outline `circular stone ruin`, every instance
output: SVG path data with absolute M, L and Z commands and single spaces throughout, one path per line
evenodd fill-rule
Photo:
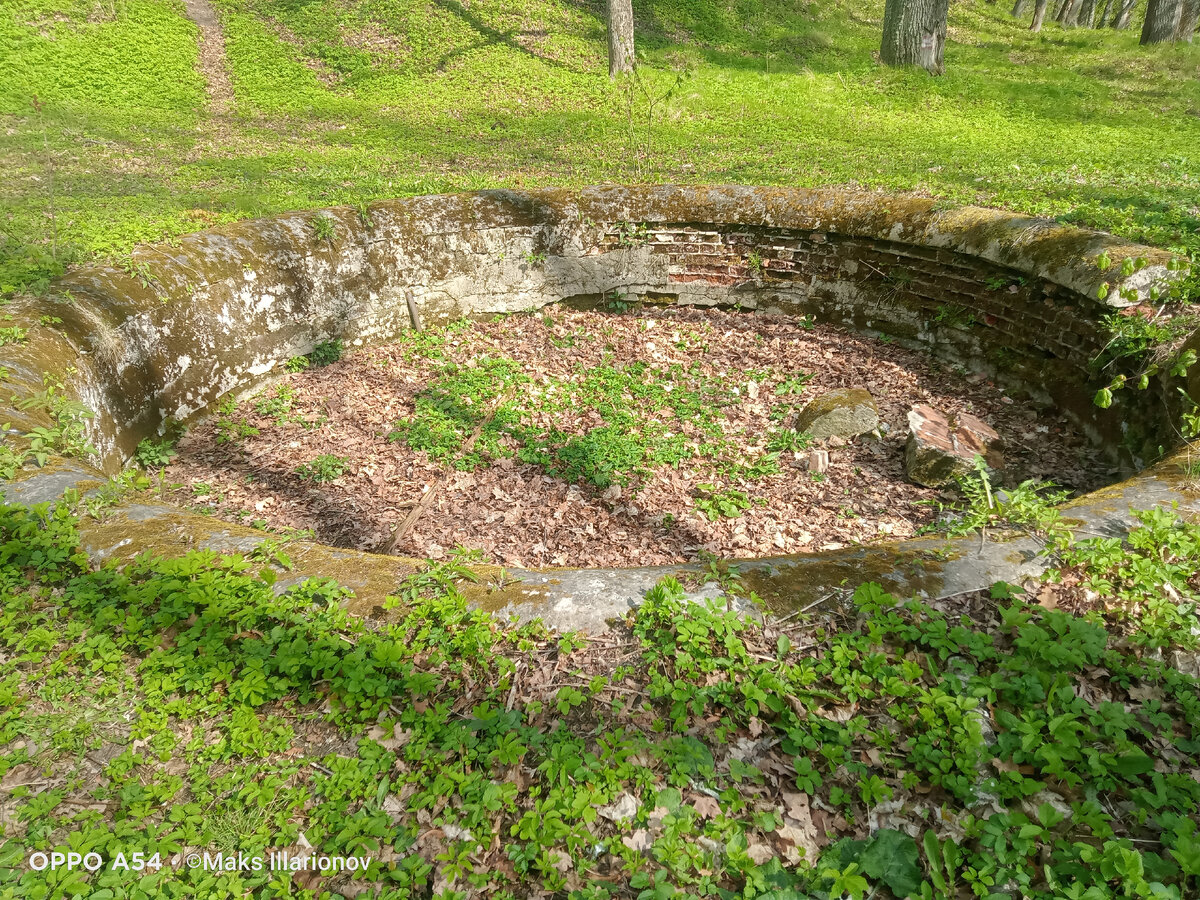
M 48 379 L 96 415 L 86 421 L 93 458 L 53 458 L 40 468 L 25 468 L 4 489 L 12 502 L 53 501 L 70 487 L 85 495 L 121 469 L 140 441 L 254 387 L 321 343 L 337 339 L 349 346 L 385 344 L 413 327 L 568 303 L 584 306 L 615 294 L 666 307 L 736 307 L 745 312 L 802 317 L 926 353 L 944 367 L 989 378 L 1015 399 L 1064 417 L 1127 480 L 1072 501 L 1064 513 L 1093 533 L 1120 534 L 1128 526 L 1128 510 L 1172 501 L 1200 507 L 1168 452 L 1175 447 L 1180 386 L 1195 394 L 1198 385 L 1162 375 L 1146 392 L 1122 391 L 1108 410 L 1094 406 L 1097 379 L 1090 365 L 1105 345 L 1102 318 L 1168 279 L 1169 254 L 1043 220 L 976 208 L 942 209 L 931 200 L 838 190 L 602 187 L 581 190 L 493 191 L 373 203 L 366 212 L 337 209 L 245 222 L 134 250 L 128 269 L 90 266 L 60 279 L 46 297 L 12 304 L 10 324 L 26 336 L 0 348 L 12 396 L 44 400 L 15 403 L 0 414 L 15 435 L 51 424 L 55 406 L 44 397 Z M 1037 572 L 1039 544 L 1020 536 L 999 543 L 933 537 L 753 560 L 741 567 L 746 583 L 769 602 L 805 604 L 844 583 L 878 580 L 889 590 L 939 596 Z M 481 570 L 471 602 L 566 628 L 601 629 L 663 575 L 687 566 L 623 569 Z M 81 527 L 85 548 L 97 559 L 126 559 L 145 549 L 170 552 L 198 548 L 245 552 L 264 539 L 262 532 L 225 523 L 138 494 Z M 280 586 L 316 574 L 334 577 L 357 594 L 351 608 L 369 614 L 415 565 L 414 561 L 297 541 L 288 550 L 296 568 Z M 908 425 L 931 438 L 972 445 L 974 427 L 938 420 L 937 410 L 916 410 Z M 1101 259 L 1145 258 L 1146 264 L 1126 277 L 1096 264 Z

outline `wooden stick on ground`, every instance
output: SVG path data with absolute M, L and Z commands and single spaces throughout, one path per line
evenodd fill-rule
M 413 293 L 410 289 L 405 294 L 407 308 L 410 315 L 411 325 L 418 332 L 423 332 L 423 322 Z
M 384 551 L 388 555 L 394 554 L 396 549 L 412 530 L 423 513 L 432 505 L 435 494 L 447 478 L 443 474 L 435 480 L 406 518 L 396 530 Z M 515 389 L 510 388 L 494 402 L 462 447 L 462 454 L 469 454 L 482 433 L 483 429 L 490 423 L 501 406 L 510 399 Z

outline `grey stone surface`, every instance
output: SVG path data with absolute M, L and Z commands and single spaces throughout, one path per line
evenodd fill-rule
M 795 427 L 799 432 L 808 432 L 814 440 L 821 441 L 833 438 L 851 438 L 876 430 L 880 423 L 877 407 L 869 392 L 860 388 L 848 388 L 830 391 L 815 397 L 798 414 Z
M 664 577 L 696 577 L 703 570 L 697 565 L 681 565 L 615 569 L 526 571 L 509 569 L 509 574 L 521 582 L 515 590 L 517 598 L 502 606 L 488 608 L 495 614 L 514 617 L 524 622 L 538 617 L 551 628 L 599 633 L 607 630 L 611 621 L 621 619 L 643 602 L 645 593 Z M 703 602 L 724 599 L 736 609 L 749 613 L 751 606 L 743 598 L 727 598 L 715 583 L 711 582 L 684 593 L 688 602 Z
M 67 490 L 75 488 L 81 495 L 90 488 L 101 484 L 107 479 L 93 468 L 75 460 L 56 459 L 53 464 L 43 469 L 27 468 L 17 474 L 15 480 L 8 482 L 0 482 L 0 494 L 6 502 L 32 506 L 41 503 L 51 503 L 60 499 Z

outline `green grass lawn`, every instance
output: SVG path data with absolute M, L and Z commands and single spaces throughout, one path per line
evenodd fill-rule
M 1136 31 L 1046 31 L 1034 36 L 998 6 L 970 0 L 952 8 L 946 77 L 883 69 L 875 61 L 883 1 L 653 0 L 637 4 L 643 81 L 654 92 L 666 91 L 681 70 L 689 74 L 647 126 L 644 99 L 633 100 L 606 78 L 603 6 L 592 1 L 526 0 L 522 4 L 451 0 L 217 0 L 235 103 L 230 115 L 210 117 L 194 27 L 176 0 L 29 0 L 0 12 L 0 164 L 7 175 L 0 185 L 0 293 L 37 286 L 68 262 L 125 253 L 134 245 L 249 216 L 426 192 L 624 181 L 812 185 L 854 183 L 1056 216 L 1194 254 L 1200 241 L 1200 45 L 1139 48 Z

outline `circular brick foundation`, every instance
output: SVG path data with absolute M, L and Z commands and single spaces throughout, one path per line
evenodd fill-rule
M 591 303 L 617 292 L 651 303 L 732 306 L 810 316 L 923 349 L 949 365 L 987 374 L 1033 402 L 1056 406 L 1133 473 L 1176 441 L 1172 425 L 1180 384 L 1163 379 L 1145 393 L 1126 392 L 1111 409 L 1100 410 L 1090 401 L 1098 383 L 1089 365 L 1107 340 L 1103 323 L 1127 288 L 1142 297 L 1168 277 L 1169 254 L 1102 235 L 1003 212 L 973 208 L 941 209 L 931 200 L 848 191 L 734 187 L 606 187 L 578 190 L 494 191 L 373 203 L 366 218 L 348 209 L 298 213 L 223 227 L 135 250 L 129 270 L 93 265 L 61 278 L 46 297 L 10 306 L 14 324 L 29 330 L 28 340 L 0 348 L 12 395 L 33 395 L 50 372 L 96 415 L 90 424 L 97 468 L 70 460 L 22 473 L 6 493 L 17 499 L 37 499 L 71 483 L 84 486 L 120 469 L 140 440 L 158 432 L 167 419 L 187 419 L 325 340 L 339 338 L 350 344 L 385 341 L 411 326 L 414 314 L 425 322 L 535 308 L 554 302 Z M 239 547 L 259 537 L 167 506 L 135 503 L 89 537 L 98 556 L 201 545 Z M 630 572 L 529 574 L 520 588 L 480 595 L 481 604 L 553 616 L 558 603 L 565 618 L 598 628 L 602 593 L 633 600 L 648 576 Z M 775 572 L 775 594 L 802 597 L 831 577 L 894 578 L 920 546 L 908 544 L 758 564 L 757 572 Z M 310 546 L 299 556 L 311 571 L 348 578 L 365 610 L 373 608 L 411 562 Z M 8 405 L 0 415 L 18 433 L 45 423 L 45 415 Z M 929 594 L 959 583 L 943 571 L 897 582 Z M 1126 278 L 1096 264 L 1102 253 L 1113 261 L 1144 256 L 1148 264 Z M 807 559 L 825 569 L 788 587 L 780 577 Z M 1157 474 L 1127 484 L 1141 491 Z

